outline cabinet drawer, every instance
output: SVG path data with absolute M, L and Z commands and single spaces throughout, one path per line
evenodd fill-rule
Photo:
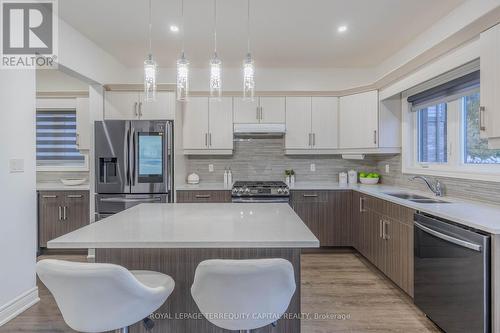
M 292 191 L 291 194 L 291 201 L 294 202 L 328 202 L 328 192 L 326 191 Z
M 227 190 L 207 191 L 180 190 L 177 190 L 177 203 L 196 203 L 198 202 L 203 203 L 220 203 L 231 202 L 231 192 Z

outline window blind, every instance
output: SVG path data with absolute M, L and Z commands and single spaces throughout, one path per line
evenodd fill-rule
M 37 109 L 36 116 L 36 156 L 38 165 L 79 165 L 84 163 L 84 156 L 80 154 L 76 144 L 76 109 Z

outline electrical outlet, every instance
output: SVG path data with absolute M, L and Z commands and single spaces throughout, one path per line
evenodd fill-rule
M 316 170 L 316 165 L 313 163 L 311 163 L 310 166 L 310 170 L 311 172 L 315 172 Z
M 214 165 L 213 164 L 209 164 L 208 167 L 208 171 L 210 172 L 214 172 Z
M 390 166 L 391 165 L 387 164 L 385 166 L 385 173 L 388 174 L 390 173 Z
M 24 171 L 24 159 L 10 159 L 9 162 L 9 172 L 12 173 L 23 173 Z

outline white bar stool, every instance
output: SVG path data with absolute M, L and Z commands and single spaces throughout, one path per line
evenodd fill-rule
M 36 268 L 39 277 L 53 295 L 66 323 L 74 330 L 82 332 L 101 332 L 119 329 L 123 332 L 128 332 L 128 326 L 146 318 L 163 304 L 174 289 L 175 283 L 171 277 L 161 273 L 149 271 L 129 271 L 121 266 L 110 264 L 72 262 L 59 260 L 47 259 L 38 262 Z M 151 320 L 144 323 L 152 324 Z
M 209 322 L 223 329 L 246 332 L 275 323 L 286 311 L 296 288 L 293 265 L 285 259 L 258 259 L 256 260 L 207 260 L 200 263 L 196 270 L 191 292 L 194 299 L 201 312 Z

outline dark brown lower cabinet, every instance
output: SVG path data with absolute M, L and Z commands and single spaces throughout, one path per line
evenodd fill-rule
M 227 190 L 177 190 L 177 195 L 176 202 L 181 203 L 222 203 L 231 202 L 231 191 Z
M 294 210 L 320 241 L 320 246 L 351 246 L 351 213 L 352 195 L 351 191 L 294 191 L 291 192 L 291 199 L 290 204 Z
M 357 250 L 378 268 L 388 277 L 413 298 L 413 218 L 414 210 L 373 197 L 357 193 L 353 196 L 355 200 L 358 200 L 359 206 L 354 205 L 353 210 L 353 228 L 357 231 L 357 235 L 353 233 L 354 245 Z
M 75 230 L 90 223 L 89 216 L 89 191 L 40 191 L 38 194 L 38 211 L 39 237 L 39 247 L 46 247 L 48 241 Z

